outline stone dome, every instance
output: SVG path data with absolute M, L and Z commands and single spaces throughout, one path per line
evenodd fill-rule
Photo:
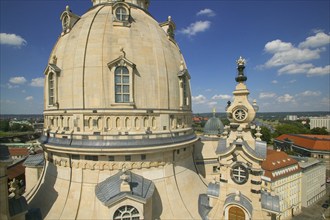
M 63 31 L 51 53 L 48 65 L 45 71 L 45 92 L 44 103 L 45 128 L 49 137 L 77 139 L 105 139 L 110 140 L 122 135 L 130 135 L 130 139 L 143 139 L 144 134 L 153 134 L 155 138 L 171 138 L 175 132 L 177 137 L 194 133 L 191 128 L 191 95 L 189 82 L 190 78 L 184 59 L 174 38 L 175 25 L 170 16 L 164 23 L 159 23 L 147 12 L 148 1 L 122 1 L 112 2 L 100 1 L 93 1 L 94 6 L 81 16 L 75 15 L 68 6 L 61 16 Z M 181 137 L 180 142 L 184 141 Z
M 204 135 L 220 135 L 224 130 L 224 126 L 220 119 L 214 116 L 213 114 L 213 117 L 209 119 L 208 120 L 205 125 L 204 128 Z

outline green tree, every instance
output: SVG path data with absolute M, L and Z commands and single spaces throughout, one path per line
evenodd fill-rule
M 5 132 L 9 131 L 9 120 L 0 120 L 0 131 L 4 131 Z
M 290 123 L 282 123 L 276 126 L 275 128 L 274 137 L 277 137 L 283 134 L 304 134 L 309 133 L 309 130 L 304 127 L 305 126 L 300 123 L 292 122 L 288 122 Z
M 265 126 L 262 126 L 260 127 L 261 129 L 260 133 L 262 134 L 261 139 L 266 142 L 269 143 L 271 143 L 272 139 L 272 135 L 270 129 Z
M 325 127 L 319 128 L 321 127 L 314 127 L 316 128 L 311 129 L 310 133 L 312 134 L 323 135 L 328 135 L 329 133 L 326 129 Z

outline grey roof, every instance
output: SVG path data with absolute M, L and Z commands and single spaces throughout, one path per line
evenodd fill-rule
M 276 213 L 280 213 L 280 207 L 279 200 L 279 196 L 272 196 L 268 193 L 264 191 L 261 191 L 261 203 L 262 209 L 264 209 L 268 211 Z
M 41 212 L 39 208 L 32 208 L 28 210 L 28 213 L 26 213 L 25 218 L 25 220 L 42 220 L 42 217 Z
M 102 182 L 96 185 L 95 192 L 97 197 L 104 205 L 109 206 L 115 202 L 121 199 L 126 197 L 136 199 L 144 203 L 146 202 L 146 200 L 152 196 L 155 188 L 154 183 L 150 180 L 146 179 L 142 176 L 133 173 L 129 171 L 124 172 L 129 176 L 128 180 L 129 186 L 130 184 L 131 191 L 127 192 L 121 192 L 120 187 L 123 180 L 119 177 L 124 174 L 121 170 L 118 173 L 108 178 Z
M 207 191 L 207 195 L 210 196 L 219 197 L 220 193 L 220 184 L 218 183 L 209 183 L 208 186 Z
M 212 207 L 209 206 L 209 197 L 205 194 L 201 194 L 199 195 L 198 204 L 198 210 L 200 217 L 201 215 L 202 220 L 208 220 L 208 214 L 212 208 Z
M 0 145 L 0 160 L 2 161 L 11 160 L 11 157 L 7 146 L 3 145 Z
M 24 160 L 23 166 L 30 167 L 40 167 L 44 166 L 44 157 L 43 153 L 39 153 L 34 155 L 29 155 L 25 161 Z
M 176 136 L 163 138 L 158 138 L 130 139 L 126 139 L 104 140 L 68 139 L 51 137 L 43 136 L 38 141 L 43 144 L 51 144 L 56 146 L 60 146 L 67 147 L 67 146 L 79 148 L 130 148 L 154 146 L 173 144 L 179 143 L 195 139 L 197 135 L 193 134 L 184 135 L 180 136 Z
M 14 216 L 21 213 L 26 212 L 28 209 L 27 201 L 26 201 L 25 197 L 22 196 L 16 199 L 15 197 L 11 198 L 8 200 L 9 206 L 9 212 L 10 216 Z
M 224 130 L 224 126 L 220 119 L 213 116 L 212 118 L 208 119 L 204 127 L 204 134 L 207 135 L 217 135 L 221 134 Z
M 236 147 L 233 145 L 229 145 L 231 146 L 227 147 L 227 143 L 226 139 L 220 139 L 218 143 L 217 149 L 216 150 L 216 154 L 225 154 L 230 152 Z
M 252 204 L 249 199 L 240 193 L 239 196 L 240 197 L 239 201 L 235 200 L 236 193 L 232 193 L 228 195 L 225 201 L 224 207 L 230 204 L 235 204 L 239 206 L 244 207 L 247 212 L 249 212 L 250 216 L 252 217 L 253 208 Z

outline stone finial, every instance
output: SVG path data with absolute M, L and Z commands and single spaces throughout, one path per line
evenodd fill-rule
M 70 8 L 68 4 L 66 7 L 66 11 L 70 12 Z
M 215 117 L 216 109 L 214 106 L 212 111 L 213 113 L 213 117 Z
M 238 60 L 236 62 L 238 66 L 244 66 L 246 61 L 241 55 Z
M 57 63 L 57 59 L 56 55 L 53 55 L 52 58 L 52 63 L 56 65 Z
M 127 172 L 127 170 L 125 166 L 122 170 L 123 173 L 120 177 L 120 178 L 122 181 L 121 185 L 120 186 L 120 191 L 123 192 L 130 192 L 131 190 L 129 182 L 129 175 L 125 172 Z
M 126 56 L 126 52 L 125 52 L 123 47 L 121 47 L 120 52 L 123 54 L 121 55 L 124 59 Z
M 168 16 L 168 21 L 172 21 L 172 20 L 171 16 Z
M 180 62 L 180 71 L 182 71 L 186 68 L 184 68 L 184 63 L 182 59 Z
M 15 177 L 9 184 L 8 182 L 9 188 L 9 192 L 10 192 L 14 195 L 15 199 L 17 199 L 21 196 L 21 192 L 20 185 L 22 185 L 22 181 L 18 181 Z
M 240 201 L 240 191 L 237 190 L 235 193 L 235 201 Z
M 261 141 L 261 138 L 262 134 L 260 133 L 261 129 L 260 126 L 257 126 L 256 131 L 258 132 L 255 133 L 256 139 L 257 141 Z
M 240 126 L 237 130 L 237 136 L 236 134 L 237 138 L 236 141 L 239 142 L 243 142 L 243 141 L 242 137 L 243 139 L 242 129 Z

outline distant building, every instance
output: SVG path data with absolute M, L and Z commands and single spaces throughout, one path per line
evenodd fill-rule
M 297 161 L 302 171 L 301 188 L 301 204 L 303 207 L 307 207 L 313 204 L 326 194 L 326 169 L 325 165 L 321 163 L 321 161 L 314 158 L 300 157 L 294 157 Z
M 329 116 L 321 117 L 312 117 L 308 118 L 310 119 L 310 129 L 312 129 L 318 127 L 320 128 L 325 127 L 328 132 L 330 132 L 330 116 L 328 115 Z
M 267 150 L 267 158 L 262 163 L 262 168 L 264 171 L 264 175 L 261 177 L 262 181 L 262 187 L 263 193 L 265 193 L 278 196 L 279 202 L 279 209 L 281 214 L 275 219 L 290 219 L 301 212 L 301 169 L 298 163 L 295 159 L 289 157 L 285 152 L 273 150 Z
M 285 118 L 285 120 L 294 121 L 298 120 L 298 116 L 296 115 L 287 115 Z
M 326 163 L 326 167 L 329 171 L 330 167 L 330 135 L 318 135 L 298 134 L 284 134 L 273 140 L 275 149 L 288 150 L 293 150 L 296 154 L 307 157 L 311 157 L 320 159 Z

